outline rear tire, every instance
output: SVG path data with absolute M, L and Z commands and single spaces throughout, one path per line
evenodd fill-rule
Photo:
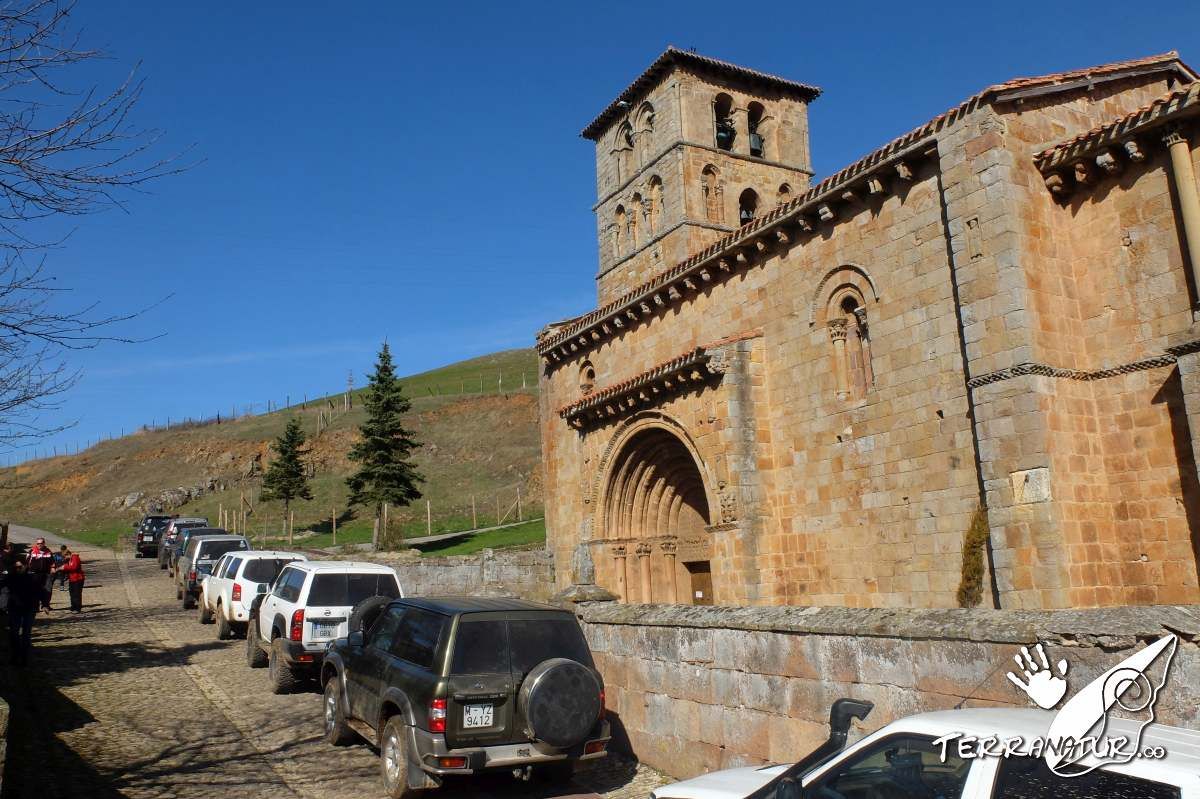
M 257 621 L 253 618 L 248 624 L 246 632 L 247 647 L 246 648 L 246 655 L 247 665 L 251 668 L 261 668 L 267 665 L 268 659 L 260 644 Z
M 401 715 L 392 715 L 385 724 L 382 732 L 380 752 L 381 769 L 386 796 L 390 799 L 411 799 L 417 793 L 408 787 L 409 763 L 408 759 L 405 724 Z
M 183 593 L 182 588 L 177 581 L 176 586 L 176 600 L 183 600 Z
M 184 610 L 194 609 L 196 606 L 196 599 L 188 592 L 180 588 L 182 595 L 182 606 Z
M 200 624 L 211 624 L 214 620 L 212 611 L 208 607 L 206 601 L 203 600 L 198 603 L 199 607 L 199 612 L 198 616 Z
M 335 673 L 326 683 L 323 702 L 324 736 L 326 742 L 334 746 L 344 746 L 354 741 L 355 733 L 346 723 L 342 699 L 341 685 L 338 677 Z
M 295 672 L 291 665 L 286 662 L 282 652 L 283 644 L 282 639 L 276 638 L 272 643 L 268 658 L 268 666 L 270 674 L 272 692 L 276 694 L 286 694 L 295 692 L 300 685 L 301 679 Z
M 230 640 L 233 636 L 233 630 L 230 623 L 226 618 L 222 607 L 219 603 L 215 615 L 217 629 L 216 631 L 218 640 Z

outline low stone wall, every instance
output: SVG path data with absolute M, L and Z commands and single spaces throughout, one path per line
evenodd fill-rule
M 1020 646 L 1044 641 L 1052 663 L 1063 657 L 1069 661 L 1069 695 L 1149 641 L 1173 631 L 1180 639 L 1169 677 L 1156 706 L 1159 721 L 1192 728 L 1200 727 L 1200 608 L 1192 606 L 1105 609 L 1076 611 L 913 610 L 775 607 L 736 608 L 638 605 L 592 602 L 576 608 L 604 679 L 618 741 L 649 765 L 681 778 L 719 768 L 796 760 L 826 738 L 829 707 L 837 697 L 850 696 L 875 702 L 875 708 L 858 732 L 862 735 L 910 713 L 966 706 L 1033 706 L 1005 677 Z
M 405 593 L 410 596 L 433 595 L 462 595 L 507 596 L 546 602 L 555 591 L 552 553 L 544 549 L 530 550 L 484 550 L 476 555 L 437 557 L 416 557 L 399 561 L 385 560 L 396 569 Z

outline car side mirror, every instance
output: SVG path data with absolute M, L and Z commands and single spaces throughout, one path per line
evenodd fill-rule
M 348 646 L 355 648 L 360 648 L 364 646 L 365 640 L 364 635 L 362 631 L 353 631 L 347 637 Z

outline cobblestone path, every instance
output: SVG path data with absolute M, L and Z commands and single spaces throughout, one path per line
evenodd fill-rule
M 81 549 L 88 575 L 82 615 L 65 612 L 66 592 L 56 593 L 51 616 L 38 616 L 31 665 L 23 670 L 0 664 L 0 694 L 13 706 L 3 799 L 49 799 L 53 797 L 320 797 L 356 799 L 382 795 L 378 757 L 366 743 L 336 749 L 321 742 L 320 695 L 312 691 L 278 697 L 269 692 L 265 670 L 251 670 L 244 663 L 244 641 L 217 642 L 213 625 L 200 626 L 195 612 L 181 610 L 170 582 L 154 561 L 112 556 L 108 551 Z M 427 795 L 434 799 L 601 796 L 617 799 L 643 799 L 663 778 L 627 760 L 614 757 L 580 769 L 574 785 L 548 791 L 503 775 L 453 784 Z

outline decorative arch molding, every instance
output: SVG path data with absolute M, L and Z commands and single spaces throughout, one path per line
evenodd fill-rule
M 810 299 L 809 325 L 812 327 L 825 320 L 829 303 L 833 296 L 847 289 L 853 288 L 865 299 L 875 304 L 880 300 L 876 284 L 865 268 L 855 264 L 843 264 L 828 271 L 819 282 Z M 833 289 L 826 288 L 832 283 Z
M 608 442 L 601 456 L 589 490 L 585 495 L 585 503 L 593 503 L 591 531 L 594 537 L 606 537 L 607 531 L 605 513 L 609 504 L 607 495 L 614 476 L 614 469 L 623 465 L 620 458 L 626 447 L 636 436 L 651 430 L 662 430 L 670 434 L 679 441 L 690 456 L 699 474 L 710 517 L 716 515 L 721 507 L 721 498 L 716 489 L 717 482 L 710 467 L 701 456 L 698 448 L 686 429 L 678 420 L 660 411 L 644 411 L 620 423 Z

